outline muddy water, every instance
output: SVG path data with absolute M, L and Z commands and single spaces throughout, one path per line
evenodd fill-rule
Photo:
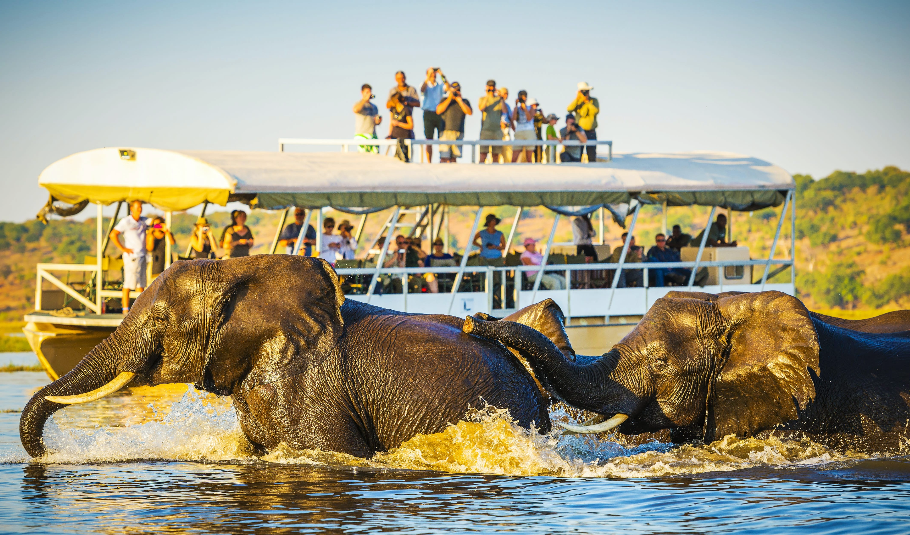
M 280 449 L 260 458 L 252 453 L 240 430 L 229 402 L 180 385 L 166 391 L 139 389 L 59 412 L 48 425 L 45 439 L 53 453 L 39 462 L 30 461 L 18 442 L 18 412 L 0 412 L 0 531 L 85 532 L 159 531 L 206 532 L 487 532 L 495 530 L 542 533 L 585 532 L 699 532 L 774 533 L 797 530 L 815 533 L 910 533 L 910 456 L 869 456 L 834 451 L 808 441 L 722 440 L 709 445 L 676 447 L 656 442 L 632 446 L 608 439 L 537 434 L 514 426 L 506 415 L 490 408 L 436 435 L 416 437 L 401 447 L 367 461 L 327 452 Z M 33 391 L 48 381 L 42 373 L 0 373 L 0 411 L 21 409 Z

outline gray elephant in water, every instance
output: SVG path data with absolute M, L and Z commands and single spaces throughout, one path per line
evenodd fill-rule
M 669 429 L 675 441 L 714 440 L 729 434 L 749 436 L 768 431 L 804 434 L 829 446 L 878 451 L 898 451 L 910 438 L 910 311 L 895 312 L 864 321 L 847 321 L 809 312 L 798 299 L 779 292 L 713 294 L 672 292 L 655 303 L 632 332 L 601 357 L 567 358 L 566 341 L 545 336 L 526 326 L 481 316 L 465 320 L 465 332 L 499 341 L 520 353 L 529 363 L 544 386 L 568 404 L 601 414 L 600 423 L 588 426 L 567 426 L 577 432 L 600 432 L 615 428 L 622 433 L 633 434 Z
M 66 404 L 93 401 L 129 385 L 157 385 L 167 383 L 193 383 L 196 388 L 232 398 L 243 432 L 253 444 L 268 450 L 283 442 L 297 449 L 317 448 L 365 457 L 397 446 L 417 434 L 434 433 L 463 418 L 468 411 L 488 404 L 506 409 L 521 426 L 550 430 L 546 397 L 530 373 L 501 344 L 462 333 L 462 319 L 441 315 L 408 315 L 348 300 L 341 293 L 339 278 L 326 262 L 313 258 L 265 255 L 221 261 L 200 260 L 176 263 L 139 296 L 127 317 L 111 336 L 94 348 L 72 371 L 33 395 L 20 418 L 20 438 L 27 452 L 34 457 L 46 453 L 42 437 L 45 421 Z M 556 337 L 563 324 L 545 306 L 536 306 L 510 317 Z

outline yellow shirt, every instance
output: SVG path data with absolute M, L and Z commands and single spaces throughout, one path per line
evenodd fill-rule
M 568 106 L 567 111 L 575 113 L 576 120 L 580 128 L 587 130 L 592 130 L 596 129 L 598 125 L 596 117 L 599 112 L 599 103 L 597 99 L 593 97 L 589 103 L 579 94 L 574 101 Z

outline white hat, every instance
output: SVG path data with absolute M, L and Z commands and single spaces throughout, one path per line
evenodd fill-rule
M 534 105 L 538 104 L 537 100 L 534 98 L 532 97 L 528 99 L 527 104 L 530 105 Z
M 590 86 L 585 82 L 579 82 L 578 85 L 578 90 L 580 91 L 587 90 L 591 90 L 594 88 Z

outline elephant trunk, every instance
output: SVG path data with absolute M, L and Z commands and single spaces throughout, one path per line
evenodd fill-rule
M 119 329 L 95 347 L 70 372 L 42 389 L 34 395 L 23 410 L 20 420 L 20 440 L 27 453 L 33 457 L 43 456 L 46 450 L 43 440 L 43 432 L 45 423 L 52 414 L 69 403 L 85 402 L 102 397 L 126 385 L 135 373 L 123 373 L 119 369 L 124 363 L 123 349 L 118 340 L 123 337 Z M 85 397 L 86 392 L 94 396 Z
M 467 317 L 463 330 L 467 333 L 496 340 L 517 351 L 528 361 L 538 378 L 555 396 L 573 406 L 609 415 L 630 415 L 639 410 L 640 397 L 624 386 L 625 381 L 618 380 L 616 370 L 621 356 L 616 348 L 596 359 L 586 362 L 569 360 L 550 339 L 531 327 L 508 321 L 485 321 L 477 318 Z M 626 419 L 621 418 L 613 421 L 617 425 Z

